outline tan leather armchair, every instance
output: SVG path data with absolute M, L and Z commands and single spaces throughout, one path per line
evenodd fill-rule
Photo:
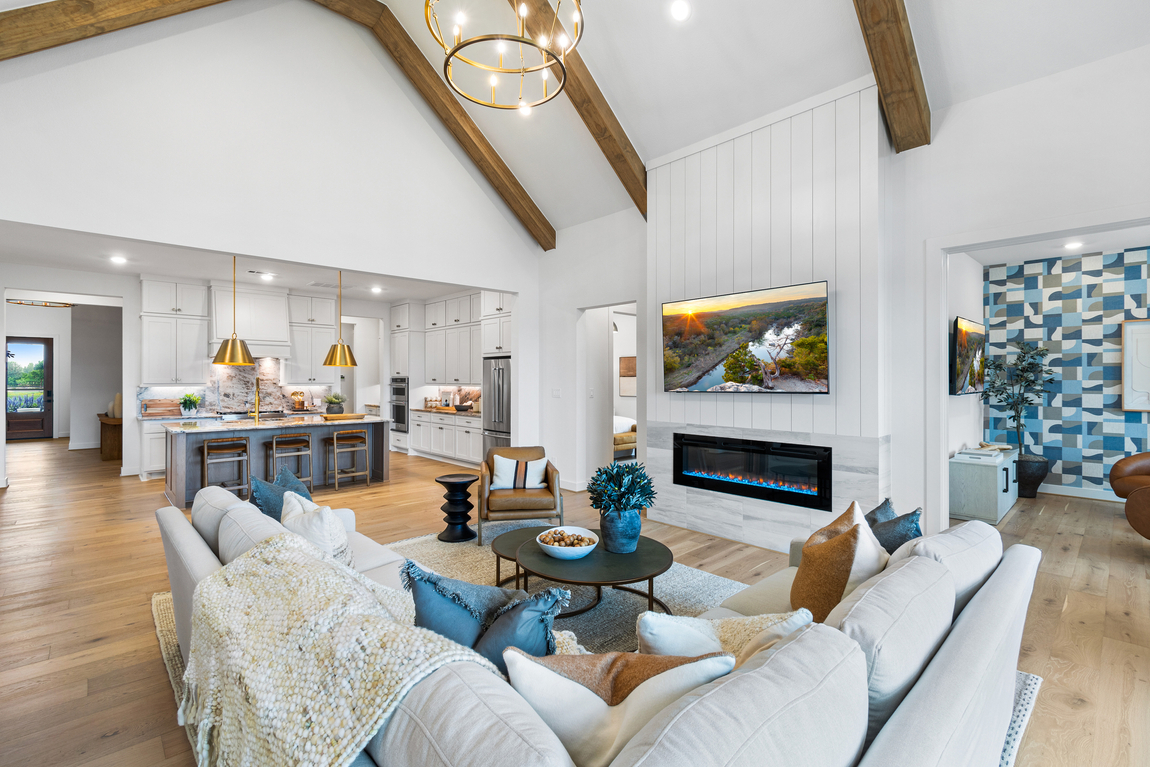
M 544 447 L 498 447 L 490 448 L 480 466 L 478 497 L 479 503 L 477 545 L 483 545 L 483 522 L 557 517 L 561 526 L 563 522 L 563 504 L 558 470 L 551 462 L 547 463 L 544 480 L 547 487 L 539 489 L 492 490 L 490 486 L 493 478 L 495 455 L 518 461 L 532 461 L 546 458 Z
M 1114 464 L 1110 471 L 1109 480 L 1114 493 L 1125 500 L 1125 514 L 1132 528 L 1145 538 L 1150 539 L 1150 453 L 1140 453 L 1120 460 Z

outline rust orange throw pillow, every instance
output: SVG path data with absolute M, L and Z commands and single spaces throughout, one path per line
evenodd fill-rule
M 862 583 L 885 568 L 889 555 L 871 531 L 858 502 L 853 502 L 846 512 L 828 525 L 812 534 L 802 548 L 802 558 L 792 584 L 790 600 L 792 609 L 806 608 L 811 612 L 815 622 L 821 622 L 840 601 Z

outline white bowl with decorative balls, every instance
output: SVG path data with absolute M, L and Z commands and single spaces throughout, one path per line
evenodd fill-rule
M 585 528 L 572 526 L 563 526 L 550 528 L 537 536 L 536 541 L 544 552 L 555 558 L 565 560 L 575 560 L 586 556 L 598 546 L 599 538 L 590 530 Z

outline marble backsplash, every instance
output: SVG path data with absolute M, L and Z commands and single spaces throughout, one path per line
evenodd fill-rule
M 255 367 L 211 365 L 207 385 L 199 387 L 137 387 L 137 413 L 140 413 L 140 403 L 145 399 L 176 399 L 189 393 L 201 396 L 200 410 L 214 412 L 237 412 L 250 410 L 254 403 L 255 384 L 258 372 L 260 383 L 261 410 L 292 410 L 291 391 L 301 391 L 308 395 L 304 405 L 321 407 L 323 397 L 331 393 L 331 386 L 293 387 L 281 387 L 276 382 L 280 380 L 280 359 L 267 357 L 257 359 Z
M 438 396 L 441 403 L 445 398 L 452 404 L 463 404 L 472 403 L 476 412 L 481 411 L 481 389 L 477 387 L 470 387 L 463 386 L 459 387 L 438 387 Z

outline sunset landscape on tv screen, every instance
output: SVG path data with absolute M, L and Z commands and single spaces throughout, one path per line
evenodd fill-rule
M 828 394 L 827 282 L 819 282 L 668 303 L 662 306 L 664 374 L 664 391 L 688 391 Z

